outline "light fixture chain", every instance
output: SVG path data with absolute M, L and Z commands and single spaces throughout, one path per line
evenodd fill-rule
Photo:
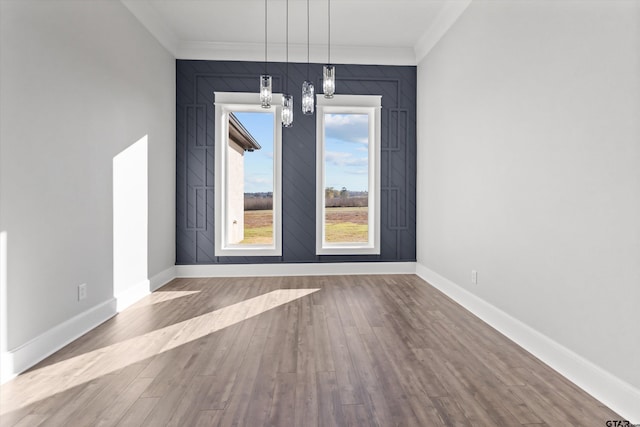
M 328 27 L 327 38 L 328 42 L 327 44 L 328 60 L 327 64 L 323 66 L 323 87 L 324 97 L 328 99 L 333 98 L 335 91 L 335 67 L 331 63 L 331 52 L 330 48 L 331 44 L 330 38 L 331 34 L 331 4 L 331 0 L 327 0 L 328 9 L 327 7 L 328 14 L 327 19 Z
M 264 28 L 265 44 L 264 73 L 260 77 L 260 92 L 259 92 L 261 107 L 266 109 L 271 108 L 272 94 L 272 77 L 268 73 L 268 39 L 267 41 L 268 33 L 268 17 L 267 0 L 264 0 Z
M 268 22 L 267 9 L 267 0 L 264 1 L 265 9 L 265 27 L 264 25 L 265 31 L 265 74 L 267 74 L 267 41 L 268 35 L 267 26 Z
M 309 0 L 307 0 L 307 80 L 309 80 L 309 75 L 310 49 L 310 19 L 309 4 Z
M 288 44 L 289 38 L 289 0 L 286 0 L 286 55 L 286 66 L 285 87 L 285 91 L 288 95 L 288 91 L 289 59 L 289 48 Z

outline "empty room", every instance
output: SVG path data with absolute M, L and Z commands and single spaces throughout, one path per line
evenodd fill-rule
M 640 0 L 0 0 L 0 426 L 591 426 L 624 427 L 640 423 Z

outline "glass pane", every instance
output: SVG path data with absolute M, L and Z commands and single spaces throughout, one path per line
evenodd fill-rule
M 229 115 L 229 129 L 227 167 L 227 244 L 253 245 L 257 244 L 266 245 L 273 245 L 273 226 L 274 222 L 273 207 L 273 172 L 274 168 L 273 153 L 274 117 L 272 112 L 234 112 Z
M 368 191 L 369 171 L 368 167 L 369 133 L 369 116 L 365 114 L 324 114 L 325 150 L 324 164 L 325 168 L 325 208 L 324 229 L 325 243 L 368 243 Z

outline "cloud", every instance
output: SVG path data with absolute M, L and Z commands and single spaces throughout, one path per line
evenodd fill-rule
M 368 174 L 368 170 L 366 169 L 354 169 L 352 170 L 348 170 L 345 172 L 349 174 L 360 175 L 366 175 Z
M 325 130 L 327 138 L 362 144 L 368 144 L 368 114 L 326 114 L 324 119 L 325 123 Z
M 266 183 L 270 184 L 271 182 L 271 180 L 266 178 L 256 177 L 251 177 L 246 179 L 246 183 L 251 184 L 266 184 Z
M 266 157 L 271 158 L 269 159 L 273 159 L 273 152 L 269 151 L 266 151 L 261 153 Z
M 251 176 L 245 178 L 245 185 L 244 192 L 246 193 L 269 192 L 273 191 L 273 182 L 271 177 Z
M 340 167 L 344 167 L 363 166 L 368 165 L 368 158 L 354 158 L 352 153 L 345 152 L 325 151 L 325 157 L 326 161 L 336 166 Z

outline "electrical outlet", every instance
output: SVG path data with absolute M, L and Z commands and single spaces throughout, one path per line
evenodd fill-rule
M 84 300 L 87 296 L 87 285 L 85 284 L 81 284 L 79 285 L 78 286 L 78 294 L 77 292 L 78 301 Z
M 477 284 L 478 282 L 477 272 L 476 270 L 472 270 L 471 275 L 471 280 L 473 284 Z

